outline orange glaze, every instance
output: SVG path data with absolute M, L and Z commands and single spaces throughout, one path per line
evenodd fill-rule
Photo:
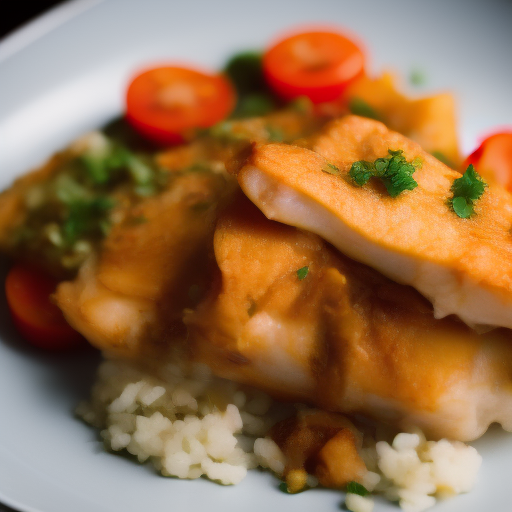
M 474 217 L 462 220 L 449 208 L 450 186 L 460 174 L 441 163 L 404 136 L 389 130 L 379 122 L 354 116 L 349 116 L 332 122 L 306 144 L 313 150 L 280 144 L 257 145 L 238 173 L 238 180 L 245 194 L 270 218 L 317 233 L 335 245 L 340 251 L 375 268 L 396 281 L 414 286 L 433 303 L 437 318 L 454 313 L 468 323 L 512 327 L 512 196 L 498 185 L 490 185 L 476 205 Z M 421 157 L 424 165 L 413 174 L 419 187 L 391 198 L 379 181 L 373 180 L 363 187 L 356 186 L 348 176 L 352 163 L 359 160 L 373 161 L 388 154 L 388 149 L 403 150 L 408 161 Z M 322 171 L 329 162 L 340 169 L 340 177 Z
M 345 257 L 315 235 L 265 219 L 246 199 L 241 199 L 220 217 L 214 237 L 214 249 L 219 272 L 209 293 L 196 309 L 186 316 L 194 357 L 210 365 L 217 375 L 259 387 L 280 398 L 302 400 L 328 410 L 364 414 L 406 428 L 412 424 L 420 426 L 431 436 L 466 440 L 479 437 L 491 421 L 499 421 L 508 429 L 512 429 L 512 346 L 508 329 L 480 335 L 454 319 L 436 320 L 427 301 L 411 288 L 396 284 L 374 271 Z M 299 281 L 296 271 L 307 264 L 310 273 Z

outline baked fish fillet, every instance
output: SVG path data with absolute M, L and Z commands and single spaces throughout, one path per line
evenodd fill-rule
M 512 430 L 512 354 L 511 331 L 499 328 L 481 335 L 455 319 L 435 319 L 430 304 L 413 288 L 394 283 L 369 267 L 350 260 L 316 235 L 266 219 L 245 197 L 220 216 L 214 236 L 214 250 L 218 269 L 210 291 L 197 308 L 186 315 L 191 353 L 198 360 L 209 365 L 217 375 L 259 387 L 280 398 L 304 401 L 330 411 L 364 415 L 388 422 L 401 429 L 419 425 L 431 438 L 449 437 L 453 439 L 470 440 L 479 437 L 492 422 L 500 422 L 505 429 Z
M 245 194 L 269 218 L 316 233 L 347 255 L 376 269 L 399 283 L 411 285 L 432 302 L 436 319 L 455 314 L 468 325 L 500 326 L 512 329 L 512 196 L 505 190 L 491 184 L 476 204 L 475 215 L 468 219 L 459 218 L 448 205 L 452 183 L 460 174 L 441 163 L 404 136 L 389 130 L 379 122 L 354 116 L 349 116 L 333 122 L 306 143 L 307 148 L 281 144 L 256 145 L 237 173 L 239 183 Z M 413 174 L 419 186 L 392 198 L 380 183 L 371 181 L 363 187 L 355 186 L 348 174 L 353 163 L 360 160 L 372 161 L 388 155 L 388 150 L 402 150 L 408 161 L 420 157 L 424 165 Z M 339 176 L 323 172 L 328 163 L 339 168 Z
M 127 358 L 149 357 L 167 348 L 170 340 L 185 336 L 182 320 L 182 309 L 193 306 L 197 301 L 195 297 L 210 281 L 209 270 L 216 216 L 219 206 L 232 192 L 233 184 L 226 181 L 223 175 L 209 172 L 189 172 L 175 177 L 168 189 L 140 203 L 127 212 L 125 222 L 115 225 L 103 243 L 102 250 L 85 262 L 75 280 L 63 282 L 57 288 L 55 299 L 70 324 L 88 339 L 90 343 L 110 355 Z

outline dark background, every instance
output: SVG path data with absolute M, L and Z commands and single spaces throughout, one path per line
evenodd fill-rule
M 8 9 L 4 6 L 2 15 L 0 17 L 0 40 L 9 34 L 54 6 L 59 5 L 66 2 L 66 0 L 34 0 L 27 2 L 22 0 L 18 2 L 11 2 Z M 0 503 L 0 512 L 16 512 L 16 511 Z
M 55 6 L 66 2 L 66 0 L 33 0 L 31 1 L 19 0 L 16 2 L 11 2 L 4 4 L 0 18 L 0 38 L 4 37 L 24 24 L 43 13 L 47 10 Z

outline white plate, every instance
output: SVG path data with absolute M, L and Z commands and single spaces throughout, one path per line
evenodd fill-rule
M 33 166 L 86 130 L 94 128 L 121 111 L 123 90 L 128 76 L 139 66 L 172 59 L 216 68 L 236 49 L 261 48 L 283 28 L 310 22 L 328 22 L 347 27 L 366 42 L 374 71 L 390 65 L 407 76 L 414 67 L 427 73 L 426 90 L 452 89 L 459 99 L 463 149 L 468 150 L 475 145 L 477 135 L 497 125 L 512 124 L 510 51 L 512 47 L 512 4 L 504 1 L 435 0 L 423 1 L 261 0 L 253 2 L 234 0 L 172 2 L 161 0 L 79 0 L 54 10 L 0 44 L 0 189 L 8 185 L 14 176 Z M 158 477 L 152 469 L 103 452 L 96 433 L 73 417 L 73 406 L 87 394 L 97 358 L 93 353 L 85 356 L 45 356 L 24 348 L 9 323 L 2 298 L 0 310 L 0 500 L 23 511 L 54 512 L 133 512 L 204 511 L 287 511 L 338 510 L 344 496 L 337 491 L 313 490 L 293 497 L 277 491 L 278 482 L 270 475 L 254 471 L 238 486 L 229 489 L 203 480 L 190 482 Z M 435 512 L 509 511 L 512 481 L 512 437 L 495 428 L 476 444 L 484 458 L 478 485 L 472 493 L 438 505 Z M 375 512 L 398 510 L 395 506 L 379 502 Z

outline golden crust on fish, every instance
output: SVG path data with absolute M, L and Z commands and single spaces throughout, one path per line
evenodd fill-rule
M 197 172 L 178 176 L 167 190 L 133 207 L 123 223 L 116 225 L 104 242 L 102 251 L 86 263 L 75 280 L 61 283 L 58 288 L 55 297 L 68 322 L 95 346 L 109 353 L 132 358 L 144 353 L 149 356 L 159 347 L 167 348 L 170 338 L 183 336 L 182 309 L 194 304 L 189 292 L 191 286 L 204 287 L 209 280 L 208 274 L 215 220 L 219 204 L 225 196 L 229 196 L 231 187 L 221 175 Z M 144 223 L 133 222 L 143 216 Z
M 436 320 L 427 301 L 412 288 L 396 284 L 373 270 L 343 256 L 317 236 L 267 219 L 245 199 L 241 199 L 220 217 L 214 237 L 214 247 L 219 273 L 208 295 L 186 318 L 193 357 L 211 366 L 217 375 L 259 387 L 278 397 L 305 401 L 327 410 L 362 414 L 392 423 L 403 429 L 415 424 L 432 436 L 467 440 L 480 436 L 491 422 L 497 421 L 512 430 L 512 347 L 509 330 L 495 330 L 482 336 L 454 319 Z M 308 275 L 300 280 L 296 270 L 308 266 Z
M 280 144 L 256 145 L 238 173 L 238 180 L 245 194 L 270 218 L 317 233 L 348 255 L 375 268 L 398 282 L 414 286 L 432 302 L 437 318 L 455 314 L 468 324 L 512 327 L 512 197 L 504 189 L 490 185 L 475 206 L 475 215 L 468 219 L 460 219 L 448 206 L 451 184 L 461 175 L 441 163 L 404 136 L 389 130 L 379 122 L 354 116 L 331 122 L 319 135 L 308 140 L 309 149 Z M 380 183 L 371 181 L 363 187 L 354 186 L 348 175 L 352 163 L 361 160 L 373 161 L 388 154 L 388 149 L 402 150 L 408 161 L 420 156 L 424 165 L 413 174 L 419 187 L 392 198 Z M 328 162 L 340 168 L 340 177 L 322 171 Z

